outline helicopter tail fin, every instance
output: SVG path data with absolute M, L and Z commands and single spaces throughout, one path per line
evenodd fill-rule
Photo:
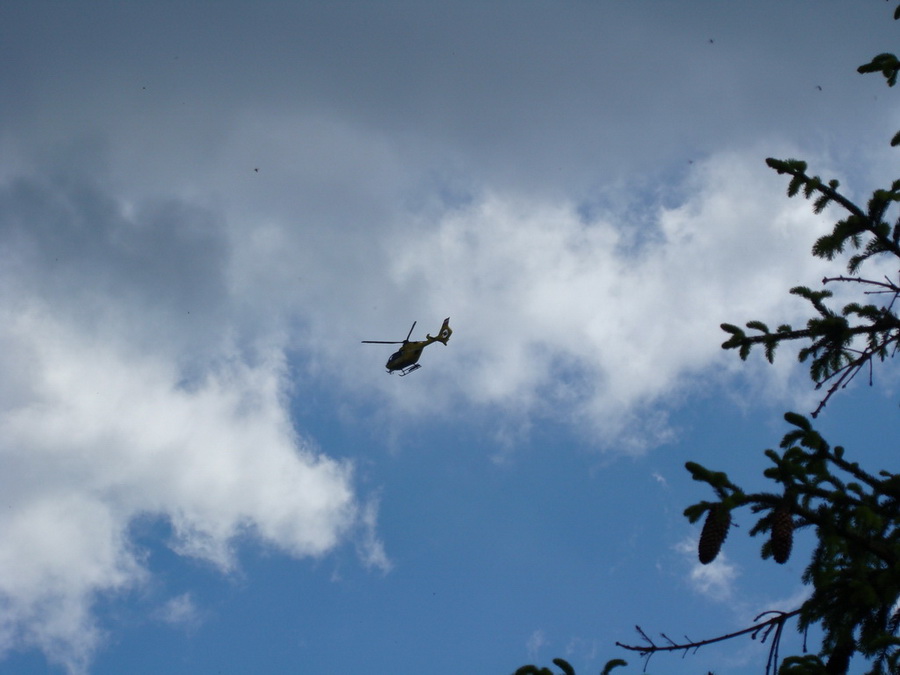
M 452 330 L 449 325 L 449 317 L 444 320 L 444 321 L 437 337 L 433 337 L 429 335 L 427 337 L 436 341 L 438 341 L 446 345 L 453 331 Z

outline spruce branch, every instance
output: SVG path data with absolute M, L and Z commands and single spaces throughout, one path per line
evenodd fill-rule
M 686 637 L 686 642 L 677 643 L 664 634 L 660 634 L 666 644 L 659 645 L 639 626 L 634 627 L 644 641 L 644 644 L 632 645 L 616 641 L 616 645 L 627 650 L 637 652 L 644 660 L 644 670 L 653 654 L 660 652 L 674 652 L 678 651 L 695 653 L 702 647 L 736 638 L 748 634 L 755 640 L 759 638 L 762 644 L 774 633 L 774 638 L 770 646 L 769 658 L 766 669 L 766 674 L 774 673 L 777 662 L 778 647 L 780 642 L 782 629 L 786 621 L 800 613 L 801 608 L 787 612 L 771 610 L 760 614 L 754 618 L 754 622 L 759 621 L 763 616 L 774 615 L 760 623 L 756 624 L 734 632 L 702 640 L 694 641 Z
M 836 392 L 846 387 L 863 368 L 868 367 L 870 385 L 873 377 L 872 361 L 877 358 L 882 361 L 895 353 L 900 346 L 900 318 L 892 311 L 900 292 L 900 285 L 887 278 L 883 281 L 852 276 L 823 277 L 823 285 L 837 282 L 859 284 L 874 289 L 865 291 L 867 295 L 879 294 L 893 296 L 882 306 L 850 302 L 839 313 L 827 306 L 826 301 L 833 296 L 829 290 L 814 290 L 801 286 L 793 288 L 790 292 L 809 301 L 817 315 L 809 319 L 806 328 L 796 330 L 789 325 L 781 325 L 774 333 L 761 321 L 748 321 L 745 327 L 758 333 L 748 335 L 743 328 L 725 322 L 720 326 L 730 337 L 722 345 L 722 349 L 737 349 L 741 358 L 745 360 L 754 346 L 762 346 L 767 360 L 773 362 L 776 347 L 784 341 L 806 340 L 810 343 L 798 352 L 798 360 L 802 362 L 810 361 L 810 376 L 818 390 L 830 382 L 831 384 L 811 416 L 816 417 Z M 852 345 L 860 338 L 865 338 L 865 345 L 857 348 Z
M 807 163 L 795 159 L 781 160 L 767 157 L 766 164 L 781 174 L 787 174 L 792 177 L 788 189 L 788 196 L 795 196 L 802 186 L 806 199 L 817 193 L 821 196 L 814 202 L 814 211 L 819 214 L 831 201 L 839 204 L 850 214 L 848 218 L 837 222 L 831 234 L 820 237 L 813 249 L 814 255 L 830 260 L 843 251 L 844 246 L 849 239 L 857 249 L 860 245 L 860 235 L 867 231 L 872 237 L 873 246 L 864 259 L 876 253 L 885 252 L 900 257 L 900 245 L 889 237 L 889 229 L 881 220 L 890 204 L 900 200 L 896 181 L 889 190 L 875 190 L 866 211 L 836 190 L 839 184 L 835 179 L 826 184 L 817 176 L 810 176 L 806 173 Z

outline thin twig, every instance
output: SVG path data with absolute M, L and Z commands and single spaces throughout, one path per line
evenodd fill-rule
M 757 616 L 755 620 L 769 613 L 777 615 L 760 624 L 751 626 L 735 632 L 700 641 L 692 641 L 681 644 L 675 643 L 663 634 L 662 637 L 671 644 L 664 646 L 659 646 L 638 626 L 634 626 L 638 632 L 647 644 L 643 645 L 629 645 L 616 641 L 617 646 L 627 650 L 639 652 L 642 656 L 653 653 L 663 651 L 695 650 L 705 646 L 748 634 L 753 634 L 754 639 L 761 631 L 766 631 L 763 640 L 773 628 L 798 614 L 802 610 L 798 609 L 788 612 L 772 611 L 763 613 Z
M 869 279 L 858 277 L 847 277 L 842 275 L 837 277 L 825 277 L 821 280 L 823 285 L 833 281 L 844 282 L 854 282 L 882 287 L 894 292 L 900 292 L 900 288 L 895 284 L 886 278 L 886 282 L 881 282 Z

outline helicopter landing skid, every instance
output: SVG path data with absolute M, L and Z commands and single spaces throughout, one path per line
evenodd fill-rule
M 401 377 L 405 376 L 416 370 L 420 369 L 423 366 L 420 364 L 415 364 L 401 371 L 400 374 Z

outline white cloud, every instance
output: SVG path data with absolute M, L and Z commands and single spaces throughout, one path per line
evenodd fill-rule
M 729 602 L 733 595 L 734 585 L 740 574 L 738 567 L 730 562 L 724 552 L 720 552 L 714 561 L 705 565 L 701 564 L 697 559 L 697 539 L 689 538 L 678 543 L 674 548 L 689 561 L 690 569 L 688 576 L 688 581 L 694 590 L 704 596 L 716 602 Z
M 166 521 L 172 528 L 171 548 L 179 554 L 205 560 L 226 573 L 237 567 L 237 543 L 248 536 L 292 556 L 322 556 L 346 540 L 354 541 L 365 564 L 387 571 L 391 565 L 376 531 L 377 502 L 360 506 L 354 493 L 352 465 L 319 452 L 293 429 L 289 397 L 299 393 L 288 380 L 281 305 L 257 325 L 253 320 L 266 314 L 243 288 L 234 287 L 231 243 L 217 212 L 176 200 L 140 199 L 127 202 L 104 191 L 102 177 L 83 179 L 62 169 L 51 178 L 15 177 L 0 186 L 0 372 L 0 568 L 0 650 L 37 647 L 73 672 L 83 671 L 105 636 L 91 609 L 99 597 L 130 590 L 144 583 L 153 572 L 128 536 L 132 521 L 148 516 Z
M 571 637 L 564 651 L 568 657 L 573 657 L 592 662 L 599 657 L 601 645 L 597 639 L 590 639 L 577 637 Z M 607 646 L 604 642 L 603 647 Z
M 101 503 L 82 493 L 75 485 L 65 493 L 37 495 L 24 502 L 8 496 L 0 521 L 0 576 L 0 606 L 4 618 L 0 622 L 0 647 L 4 650 L 26 646 L 41 648 L 50 660 L 63 664 L 73 673 L 84 672 L 94 651 L 103 640 L 103 632 L 90 613 L 98 594 L 124 590 L 139 582 L 145 573 L 123 535 L 124 519 Z M 20 474 L 5 474 L 12 479 L 22 479 Z
M 287 413 L 281 360 L 277 353 L 266 354 L 254 366 L 239 360 L 222 361 L 216 369 L 188 387 L 180 386 L 178 368 L 160 355 L 132 350 L 107 336 L 85 335 L 35 307 L 28 313 L 2 312 L 2 341 L 14 349 L 1 355 L 2 369 L 17 372 L 30 383 L 26 389 L 5 388 L 0 419 L 0 494 L 0 604 L 3 608 L 0 646 L 35 645 L 76 673 L 82 670 L 102 637 L 90 610 L 98 595 L 129 589 L 142 582 L 148 573 L 140 554 L 128 540 L 127 529 L 133 518 L 146 515 L 168 519 L 174 530 L 173 548 L 182 554 L 206 560 L 226 571 L 235 567 L 235 540 L 246 533 L 293 556 L 320 556 L 335 547 L 352 529 L 358 515 L 349 466 L 313 452 L 294 432 Z M 374 550 L 373 515 L 370 509 L 364 520 Z
M 377 534 L 377 526 L 378 502 L 375 498 L 371 498 L 362 508 L 359 520 L 362 531 L 357 544 L 361 560 L 369 567 L 378 569 L 385 573 L 389 572 L 392 568 L 393 564 L 388 556 L 383 542 Z
M 185 592 L 166 601 L 154 614 L 155 618 L 169 625 L 193 629 L 200 625 L 203 619 L 202 612 L 197 606 L 191 593 Z
M 725 554 L 720 554 L 715 561 L 706 565 L 695 563 L 691 570 L 690 580 L 695 589 L 702 594 L 716 601 L 723 602 L 731 598 L 735 579 L 740 575 L 736 566 L 730 563 Z
M 754 318 L 796 319 L 803 304 L 786 293 L 792 285 L 820 280 L 822 267 L 808 255 L 809 246 L 824 225 L 802 201 L 784 199 L 781 181 L 763 164 L 760 152 L 718 155 L 697 166 L 684 186 L 682 204 L 669 209 L 650 202 L 643 206 L 652 214 L 609 213 L 586 223 L 571 201 L 550 202 L 509 195 L 488 194 L 471 205 L 446 212 L 437 227 L 420 229 L 414 237 L 407 233 L 393 272 L 397 287 L 420 290 L 418 305 L 440 308 L 456 322 L 452 354 L 435 365 L 469 402 L 536 414 L 568 412 L 569 420 L 584 423 L 602 437 L 601 445 L 622 445 L 633 439 L 637 447 L 664 440 L 669 432 L 664 409 L 655 406 L 664 398 L 696 384 L 696 377 L 710 377 L 711 371 L 736 358 L 721 353 L 721 321 L 741 322 Z M 631 245 L 635 223 L 649 221 L 656 226 L 638 248 Z M 787 370 L 769 369 L 769 376 L 785 377 Z
M 535 629 L 529 637 L 526 643 L 526 649 L 529 659 L 535 660 L 539 658 L 541 650 L 549 644 L 543 629 Z

